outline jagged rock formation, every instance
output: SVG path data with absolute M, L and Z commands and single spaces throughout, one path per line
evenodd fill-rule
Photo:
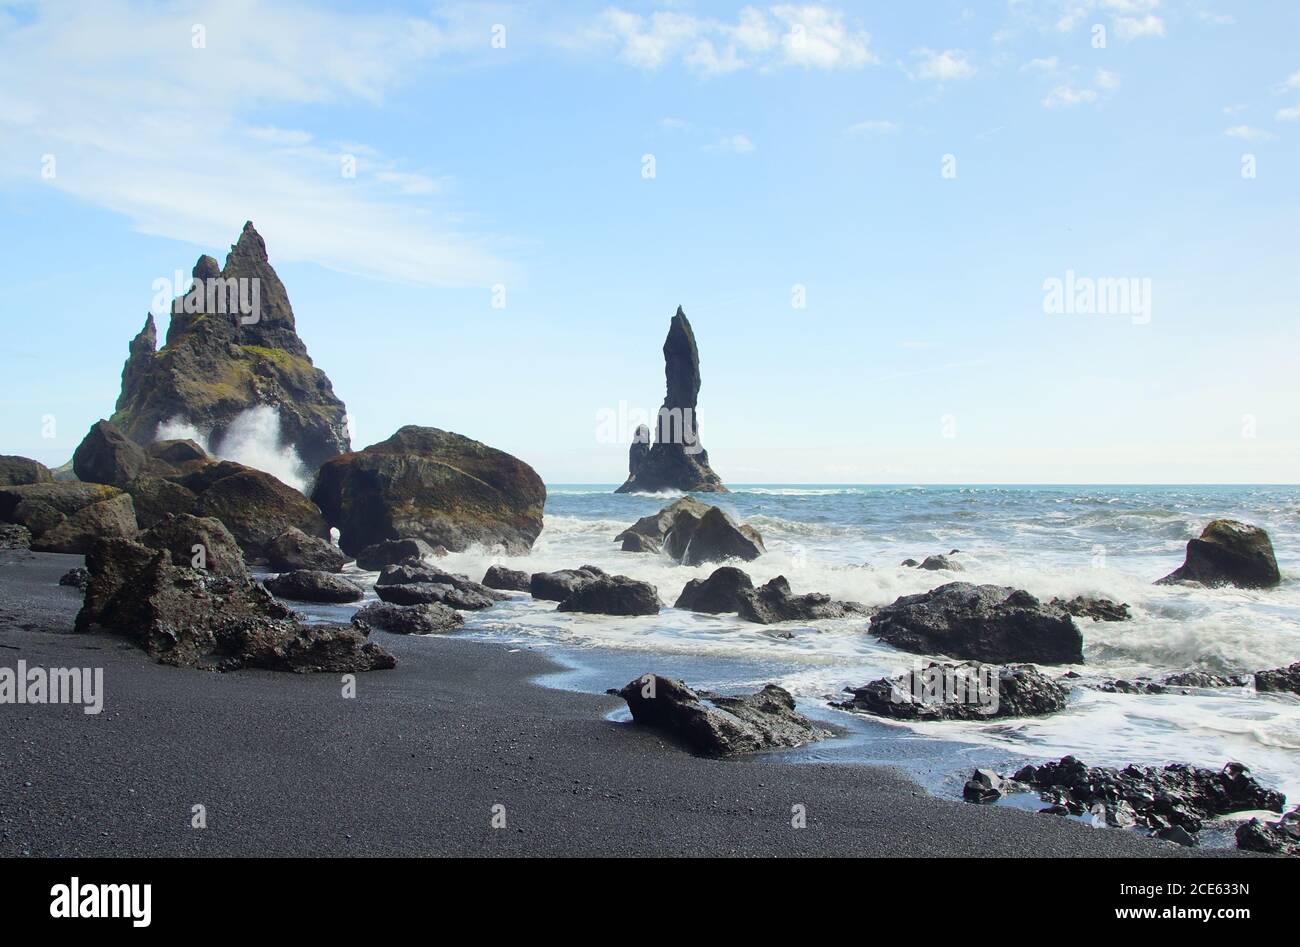
M 1277 586 L 1281 580 L 1271 541 L 1266 531 L 1258 527 L 1232 520 L 1215 520 L 1207 525 L 1199 538 L 1189 540 L 1184 564 L 1155 584 L 1185 583 L 1212 586 L 1230 585 L 1242 588 L 1269 588 Z
M 752 561 L 766 551 L 761 534 L 749 524 L 738 525 L 720 508 L 707 505 L 691 497 L 683 497 L 654 514 L 642 518 L 614 538 L 622 543 L 622 551 L 665 553 L 675 560 L 689 566 L 735 559 Z
M 32 459 L 13 455 L 0 455 L 0 486 L 12 486 L 53 482 L 53 477 L 50 470 L 44 465 Z
M 701 381 L 698 350 L 692 328 L 680 306 L 672 320 L 663 348 L 667 386 L 667 393 L 657 419 L 654 443 L 650 443 L 650 431 L 643 425 L 638 428 L 630 449 L 628 479 L 616 492 L 653 492 L 673 489 L 691 492 L 728 492 L 718 476 L 710 467 L 707 453 L 700 442 L 697 403 Z
M 351 556 L 385 540 L 414 539 L 460 552 L 475 543 L 503 547 L 508 554 L 526 553 L 541 532 L 546 490 L 541 479 L 529 465 L 508 454 L 461 435 L 429 427 L 405 426 L 384 442 L 332 459 L 321 467 L 312 496 L 330 525 L 341 529 L 340 546 Z M 358 565 L 370 568 L 361 556 Z
M 1040 716 L 1065 709 L 1069 692 L 1065 686 L 1027 665 L 999 666 L 974 663 L 954 664 L 933 662 L 896 678 L 881 678 L 860 687 L 845 689 L 852 697 L 832 705 L 843 709 L 905 720 L 983 720 L 1006 717 Z
M 132 343 L 122 376 L 122 388 L 111 420 L 139 445 L 150 445 L 156 438 L 160 423 L 179 418 L 206 433 L 213 444 L 219 443 L 238 414 L 263 404 L 278 408 L 282 445 L 292 446 L 310 469 L 350 449 L 344 403 L 335 396 L 328 377 L 314 366 L 296 330 L 294 314 L 283 285 L 269 262 L 264 241 L 249 221 L 221 268 L 211 256 L 200 257 L 192 272 L 199 284 L 174 301 L 164 348 L 157 350 L 157 329 L 151 314 Z

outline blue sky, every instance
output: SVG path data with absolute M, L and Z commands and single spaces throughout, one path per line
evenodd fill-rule
M 661 343 L 677 304 L 691 317 L 702 352 L 701 432 L 716 471 L 731 482 L 1295 482 L 1300 468 L 1300 372 L 1296 372 L 1300 286 L 1300 5 L 1218 0 L 1063 0 L 894 4 L 570 3 L 562 4 L 16 3 L 0 0 L 0 318 L 5 338 L 0 450 L 63 463 L 93 421 L 112 412 L 128 341 L 141 325 L 157 281 L 208 252 L 221 258 L 246 219 L 254 220 L 290 293 L 304 340 L 349 407 L 359 446 L 410 422 L 456 430 L 521 456 L 551 482 L 621 482 L 628 448 L 616 419 L 656 408 L 663 395 Z M 1150 281 L 1149 312 L 1046 313 L 1044 284 L 1065 277 Z M 505 286 L 505 308 L 493 308 L 493 286 Z

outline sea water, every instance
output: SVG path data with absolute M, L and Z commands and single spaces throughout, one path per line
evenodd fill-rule
M 1200 670 L 1223 674 L 1286 666 L 1300 659 L 1300 490 L 1294 487 L 940 486 L 738 486 L 727 494 L 702 497 L 761 531 L 768 553 L 743 566 L 756 585 L 783 574 L 796 593 L 817 592 L 876 606 L 956 580 L 1014 586 L 1044 599 L 1089 594 L 1129 603 L 1133 618 L 1117 624 L 1078 619 L 1085 640 L 1083 665 L 1046 669 L 1054 675 L 1073 670 L 1086 682 Z M 689 579 L 706 577 L 716 566 L 683 567 L 660 555 L 622 552 L 613 537 L 640 517 L 661 509 L 674 495 L 615 495 L 613 485 L 550 485 L 543 531 L 529 556 L 510 557 L 479 549 L 449 555 L 439 566 L 478 579 L 493 562 L 532 573 L 589 564 L 655 584 L 666 607 L 656 617 L 613 617 L 558 613 L 554 604 L 519 595 L 485 612 L 467 612 L 463 635 L 546 650 L 576 669 L 555 683 L 592 690 L 618 687 L 646 671 L 681 677 L 694 686 L 717 690 L 752 690 L 770 681 L 789 689 L 803 709 L 848 728 L 849 737 L 807 750 L 816 759 L 901 763 L 930 786 L 959 791 L 971 761 L 1047 760 L 1071 753 L 1093 765 L 1188 763 L 1218 768 L 1231 759 L 1245 763 L 1261 781 L 1300 802 L 1300 698 L 1235 688 L 1157 695 L 1111 694 L 1076 686 L 1066 711 L 1041 718 L 900 725 L 868 720 L 828 707 L 846 688 L 913 668 L 918 660 L 871 637 L 864 618 L 763 626 L 669 607 Z M 1269 530 L 1284 580 L 1272 590 L 1206 589 L 1152 584 L 1182 563 L 1186 541 L 1217 517 L 1236 518 Z M 921 571 L 900 562 L 959 549 L 962 573 Z M 917 751 L 928 741 L 950 749 L 942 754 Z

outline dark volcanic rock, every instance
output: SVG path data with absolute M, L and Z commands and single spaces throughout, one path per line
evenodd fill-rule
M 963 798 L 968 802 L 979 804 L 991 803 L 1017 789 L 1013 782 L 1005 779 L 992 771 L 987 769 L 977 769 L 965 784 L 963 790 Z
M 486 571 L 481 584 L 492 589 L 512 591 L 529 592 L 531 585 L 531 579 L 528 573 L 518 570 L 514 570 L 498 565 L 493 565 Z
M 8 550 L 29 549 L 32 539 L 30 531 L 24 526 L 6 523 L 0 525 L 0 550 Z
M 84 567 L 75 567 L 64 574 L 59 580 L 59 586 L 65 586 L 72 587 L 84 592 L 89 585 L 90 577 L 89 571 Z
M 655 587 L 649 583 L 632 579 L 622 575 L 601 575 L 580 583 L 559 604 L 558 611 L 630 616 L 657 615 L 661 604 Z
M 46 466 L 32 459 L 14 455 L 0 455 L 0 486 L 14 486 L 39 483 L 53 483 L 52 473 Z
M 761 537 L 756 530 L 748 526 L 739 526 L 719 507 L 710 507 L 695 525 L 680 558 L 682 565 L 692 566 L 735 559 L 751 561 L 759 557 L 765 550 Z
M 656 513 L 642 518 L 614 538 L 622 542 L 623 551 L 666 552 L 670 557 L 686 565 L 696 565 L 733 559 L 752 561 L 765 551 L 761 535 L 750 525 L 738 525 L 720 508 L 707 505 L 691 497 L 682 497 Z
M 426 563 L 414 561 L 407 561 L 385 567 L 376 581 L 376 588 L 397 585 L 426 584 L 440 584 L 479 596 L 492 602 L 504 600 L 508 597 L 463 575 L 450 573 Z
M 110 486 L 72 482 L 53 482 L 0 487 L 0 521 L 13 523 L 26 527 L 34 538 L 39 539 L 44 533 L 57 527 L 86 507 L 123 495 L 121 490 Z
M 701 381 L 698 350 L 692 328 L 680 306 L 672 320 L 663 348 L 667 386 L 666 397 L 656 421 L 655 443 L 649 444 L 649 432 L 643 425 L 635 435 L 629 454 L 629 478 L 616 492 L 656 492 L 671 489 L 693 492 L 727 492 L 719 477 L 709 466 L 707 453 L 700 442 L 697 403 Z
M 378 597 L 385 602 L 398 605 L 441 604 L 457 609 L 478 610 L 489 608 L 495 604 L 495 599 L 476 592 L 460 589 L 448 584 L 425 582 L 415 582 L 402 584 L 376 585 L 375 590 Z
M 123 492 L 109 498 L 86 506 L 34 537 L 31 547 L 34 551 L 84 554 L 96 538 L 133 537 L 138 529 L 131 497 Z
M 364 588 L 339 575 L 325 571 L 297 570 L 267 579 L 264 584 L 277 597 L 298 601 L 332 603 L 346 603 L 360 601 L 364 596 Z
M 152 456 L 142 447 L 107 420 L 100 420 L 93 425 L 74 453 L 73 468 L 80 481 L 124 487 L 128 482 L 143 476 L 164 476 L 178 472 L 171 465 Z
M 324 625 L 303 625 L 261 585 L 245 578 L 227 577 L 173 565 L 170 554 L 126 539 L 96 541 L 85 559 L 91 578 L 76 624 L 78 632 L 98 625 L 126 637 L 163 664 L 228 670 L 246 666 L 279 670 L 349 672 L 393 667 L 396 659 L 352 628 Z
M 541 532 L 546 491 L 540 477 L 529 465 L 506 453 L 460 435 L 428 427 L 405 426 L 386 441 L 328 461 L 319 472 L 313 496 L 331 525 L 340 528 L 342 549 L 352 554 L 383 540 L 415 538 L 459 552 L 476 543 L 514 553 L 527 552 Z
M 1080 595 L 1068 600 L 1053 598 L 1049 604 L 1062 609 L 1077 618 L 1090 618 L 1096 621 L 1106 621 L 1111 622 L 1128 620 L 1131 616 L 1128 605 L 1115 602 L 1109 599 Z
M 955 664 L 931 663 L 897 678 L 882 678 L 858 688 L 845 689 L 854 696 L 834 706 L 904 720 L 977 720 L 1007 717 L 1042 716 L 1065 708 L 1068 698 L 1068 689 L 1030 666 L 998 666 L 973 663 Z
M 1238 848 L 1263 853 L 1296 856 L 1300 856 L 1300 808 L 1296 808 L 1284 814 L 1278 822 L 1265 822 L 1255 818 L 1238 826 L 1235 835 Z
M 692 689 L 681 681 L 661 676 L 646 674 L 632 681 L 620 690 L 611 692 L 625 699 L 636 723 L 666 731 L 681 739 L 696 752 L 711 756 L 724 756 L 775 748 L 796 746 L 828 737 L 830 733 L 795 711 L 795 703 L 789 692 L 770 683 L 755 694 L 729 697 Z
M 372 626 L 394 634 L 410 634 L 421 635 L 451 631 L 463 624 L 464 618 L 459 612 L 445 605 L 435 604 L 399 605 L 381 602 L 368 605 L 358 611 L 353 618 L 353 623 L 359 627 L 366 628 Z
M 131 496 L 140 528 L 149 528 L 169 514 L 191 514 L 197 502 L 197 495 L 177 482 L 157 477 L 142 477 L 125 483 L 124 488 Z
M 723 566 L 713 571 L 707 579 L 695 579 L 688 582 L 676 601 L 674 607 L 699 612 L 716 614 L 721 613 L 736 612 L 740 609 L 744 593 L 753 591 L 753 585 L 749 576 L 739 568 Z
M 274 540 L 291 526 L 320 539 L 329 536 L 328 528 L 318 508 L 301 493 L 268 473 L 233 462 L 224 461 L 201 468 L 177 481 L 198 495 L 193 511 L 195 515 L 215 517 L 226 526 L 251 559 L 267 559 Z
M 1233 520 L 1215 520 L 1206 526 L 1199 538 L 1188 541 L 1184 564 L 1156 584 L 1189 583 L 1211 586 L 1231 585 L 1243 588 L 1270 588 L 1280 584 L 1280 575 L 1269 536 L 1263 529 Z
M 656 538 L 626 531 L 621 537 L 622 543 L 620 551 L 642 553 L 657 553 L 661 551 L 661 544 Z
M 1231 687 L 1244 687 L 1251 683 L 1250 675 L 1218 675 L 1205 672 L 1194 671 L 1174 674 L 1166 677 L 1162 683 L 1167 687 L 1179 687 L 1209 689 Z
M 151 548 L 169 551 L 173 565 L 202 569 L 217 575 L 244 577 L 248 575 L 242 551 L 234 538 L 219 520 L 182 514 L 167 516 L 137 537 L 137 541 Z M 201 553 L 195 546 L 202 546 Z
M 674 528 L 679 514 L 685 514 L 697 522 L 710 507 L 706 504 L 688 495 L 676 500 L 656 513 L 641 517 L 632 525 L 616 536 L 614 541 L 623 543 L 626 551 L 629 539 L 638 539 L 649 540 L 655 550 L 659 549 L 666 537 Z
M 1039 789 L 1045 801 L 1066 806 L 1074 814 L 1104 809 L 1106 821 L 1111 825 L 1137 824 L 1156 831 L 1177 825 L 1192 834 L 1199 831 L 1204 820 L 1234 812 L 1259 809 L 1281 812 L 1285 800 L 1282 794 L 1260 786 L 1241 763 L 1228 763 L 1220 772 L 1174 763 L 1163 768 L 1129 766 L 1121 770 L 1104 767 L 1090 767 L 1070 755 L 1056 762 L 1026 766 L 1014 775 L 1015 781 Z
M 543 600 L 562 601 L 583 584 L 605 574 L 602 570 L 594 566 L 585 565 L 577 569 L 568 569 L 547 573 L 536 573 L 531 576 L 529 590 L 533 598 Z
M 146 447 L 147 453 L 154 459 L 164 462 L 180 472 L 187 472 L 215 461 L 201 445 L 190 439 L 168 439 L 154 442 Z
M 993 663 L 1030 663 L 1047 664 L 1082 663 L 1082 636 L 1068 614 L 1061 609 L 1045 605 L 1026 591 L 1003 587 L 956 582 L 944 585 L 925 593 L 901 597 L 878 611 L 872 619 L 869 632 L 901 650 L 924 654 L 938 654 Z
M 134 441 L 145 446 L 155 441 L 160 423 L 180 419 L 207 433 L 211 443 L 220 444 L 236 417 L 257 406 L 269 406 L 279 414 L 281 446 L 292 447 L 312 470 L 329 458 L 349 450 L 345 406 L 334 394 L 328 377 L 314 366 L 296 331 L 295 318 L 285 289 L 268 260 L 265 243 L 249 222 L 219 272 L 212 257 L 201 257 L 192 273 L 201 282 L 173 302 L 165 347 L 157 349 L 157 333 L 152 314 L 132 343 L 122 377 L 122 389 L 111 421 Z M 257 309 L 251 305 L 254 288 L 257 292 Z M 241 292 L 245 307 L 234 298 Z
M 283 572 L 302 570 L 341 572 L 347 561 L 345 554 L 330 542 L 320 537 L 308 535 L 296 527 L 291 526 L 278 535 L 267 548 L 266 553 L 268 563 L 271 569 Z
M 740 592 L 737 611 L 741 619 L 762 624 L 772 624 L 784 621 L 807 621 L 842 618 L 852 615 L 870 615 L 873 609 L 855 602 L 832 600 L 829 595 L 822 593 L 810 593 L 794 596 L 784 576 L 777 576 L 757 589 Z
M 436 557 L 435 550 L 427 543 L 418 539 L 401 539 L 384 541 L 364 548 L 357 555 L 356 559 L 358 567 L 370 571 L 378 571 L 390 565 L 411 561 L 417 561 Z
M 964 567 L 957 561 L 950 559 L 948 555 L 930 555 L 920 562 L 917 568 L 929 571 L 964 571 Z
M 1260 671 L 1254 675 L 1256 689 L 1261 692 L 1288 692 L 1300 695 L 1300 661 L 1286 668 Z

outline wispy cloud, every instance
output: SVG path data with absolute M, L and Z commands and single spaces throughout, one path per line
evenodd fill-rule
M 1042 101 L 1043 106 L 1050 109 L 1095 104 L 1118 89 L 1122 82 L 1117 74 L 1108 70 L 1100 69 L 1095 73 L 1092 85 L 1081 87 L 1066 83 L 1055 86 Z
M 704 146 L 705 151 L 722 151 L 740 154 L 748 153 L 755 150 L 754 144 L 746 134 L 727 135 L 713 143 Z
M 914 52 L 915 60 L 914 75 L 918 78 L 941 82 L 969 79 L 976 74 L 976 67 L 970 63 L 966 53 L 961 50 L 949 49 L 938 52 L 925 47 Z
M 1243 124 L 1229 127 L 1224 130 L 1224 135 L 1230 137 L 1252 142 L 1273 140 L 1276 136 L 1266 130 Z

